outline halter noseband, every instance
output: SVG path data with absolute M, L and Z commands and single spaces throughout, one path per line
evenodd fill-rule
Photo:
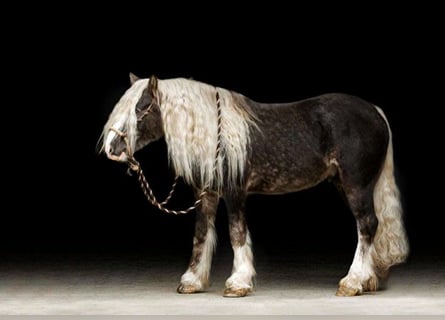
M 131 170 L 136 171 L 139 169 L 139 165 L 138 161 L 134 158 L 133 153 L 130 146 L 127 133 L 124 132 L 115 128 L 111 127 L 109 130 L 114 132 L 123 139 L 126 145 L 127 157 L 127 163 Z

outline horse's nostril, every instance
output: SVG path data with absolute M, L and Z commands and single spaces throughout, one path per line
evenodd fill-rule
M 109 149 L 109 153 L 112 154 L 113 154 L 114 149 L 112 148 L 114 147 L 110 147 Z

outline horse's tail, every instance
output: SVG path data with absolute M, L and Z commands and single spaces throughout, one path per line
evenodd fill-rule
M 392 136 L 388 121 L 382 110 L 376 106 L 378 112 L 384 119 L 387 125 L 389 133 L 389 139 L 385 161 L 384 161 L 379 178 L 375 186 L 373 197 L 375 210 L 378 221 L 378 226 L 371 251 L 375 267 L 384 275 L 392 265 L 398 264 L 405 261 L 409 252 L 409 245 L 403 222 L 402 209 L 399 190 L 395 182 L 394 171 L 393 153 Z

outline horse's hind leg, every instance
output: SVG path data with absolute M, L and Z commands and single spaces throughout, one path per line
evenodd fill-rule
M 195 235 L 193 241 L 193 250 L 188 269 L 182 276 L 180 284 L 177 289 L 178 293 L 186 293 L 186 294 L 204 291 L 209 286 L 209 276 L 214 248 L 216 244 L 216 236 L 214 222 L 219 198 L 217 194 L 208 192 L 202 199 L 202 203 L 197 209 L 195 229 Z M 195 192 L 199 195 L 199 190 Z
M 253 254 L 251 248 L 251 241 L 245 218 L 245 205 L 246 195 L 244 192 L 240 191 L 225 197 L 228 212 L 230 237 L 234 255 L 233 267 L 231 276 L 226 280 L 224 295 L 226 297 L 241 297 L 245 296 L 251 292 L 253 288 L 252 280 L 255 275 L 255 270 L 253 264 Z
M 372 256 L 371 255 L 371 247 L 377 230 L 378 222 L 374 209 L 373 196 L 373 183 L 369 186 L 365 187 L 356 187 L 344 188 L 345 194 L 351 209 L 356 219 L 358 232 L 358 243 L 352 264 L 347 275 L 340 281 L 338 290 L 336 296 L 350 296 L 359 295 L 365 291 L 376 291 L 378 287 L 378 278 L 376 274 Z

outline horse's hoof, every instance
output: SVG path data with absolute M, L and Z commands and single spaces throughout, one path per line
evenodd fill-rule
M 177 292 L 181 294 L 190 294 L 202 292 L 203 291 L 199 289 L 192 285 L 188 284 L 180 284 L 177 289 Z
M 339 286 L 339 287 L 335 295 L 337 296 L 346 297 L 356 296 L 361 294 L 360 290 L 358 288 L 354 288 L 342 286 Z
M 252 292 L 251 288 L 225 288 L 223 296 L 226 297 L 233 297 L 231 298 L 243 297 L 247 295 Z
M 368 292 L 374 292 L 378 290 L 379 286 L 379 282 L 377 277 L 372 277 L 366 281 L 363 285 L 363 291 Z

